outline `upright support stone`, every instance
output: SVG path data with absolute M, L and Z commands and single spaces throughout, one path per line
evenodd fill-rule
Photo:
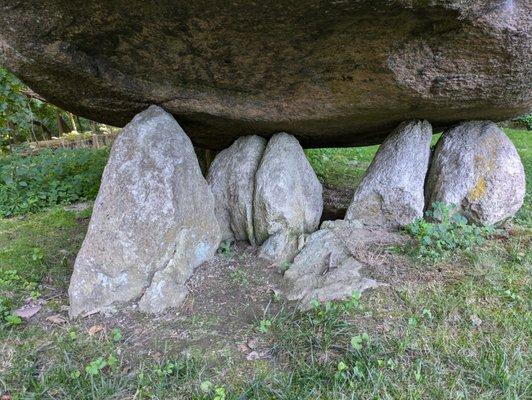
M 432 129 L 428 121 L 411 121 L 400 124 L 381 146 L 355 193 L 347 214 L 345 220 L 325 221 L 320 230 L 310 235 L 305 246 L 285 273 L 286 283 L 285 293 L 290 300 L 299 300 L 301 308 L 308 308 L 314 299 L 321 301 L 348 299 L 354 291 L 360 291 L 377 286 L 378 282 L 368 277 L 363 264 L 357 257 L 371 247 L 404 244 L 403 236 L 394 230 L 423 215 L 424 201 L 424 184 L 429 163 Z
M 69 290 L 71 318 L 89 311 L 103 311 L 130 304 L 137 304 L 142 311 L 157 313 L 180 304 L 187 294 L 185 283 L 196 267 L 213 256 L 220 242 L 220 231 L 215 217 L 213 196 L 202 174 L 191 142 L 172 116 L 155 105 L 135 117 L 124 129 L 115 142 L 102 178 L 102 182 L 86 237 L 76 260 Z
M 404 226 L 416 219 L 423 216 L 424 204 L 424 184 L 430 160 L 430 145 L 432 134 L 432 126 L 426 121 L 417 121 L 403 122 L 388 136 L 379 149 L 356 191 L 345 218 L 349 220 L 358 220 L 369 226 L 395 227 Z
M 215 197 L 217 214 L 224 240 L 247 240 L 253 245 L 261 245 L 259 256 L 275 263 L 291 261 L 304 242 L 305 236 L 315 231 L 319 223 L 323 207 L 322 188 L 297 139 L 290 134 L 280 133 L 273 136 L 267 144 L 264 138 L 256 136 L 240 137 L 228 148 L 218 154 L 212 165 L 207 178 Z
M 525 193 L 525 175 L 522 163 L 514 146 L 502 130 L 494 122 L 484 121 L 473 121 L 463 123 L 444 132 L 436 147 L 427 182 L 428 206 L 434 202 L 441 202 L 457 205 L 457 211 L 465 215 L 470 221 L 486 225 L 497 224 L 514 215 L 523 204 Z
M 257 243 L 261 245 L 260 256 L 278 263 L 292 260 L 304 242 L 304 236 L 315 231 L 318 227 L 323 208 L 322 187 L 316 175 L 308 161 L 301 146 L 294 136 L 284 133 L 280 133 L 273 136 L 268 143 L 256 174 L 254 201 L 253 206 L 255 234 Z
M 245 136 L 238 139 L 228 148 L 220 152 L 214 160 L 207 176 L 207 180 L 213 193 L 215 201 L 216 213 L 222 234 L 222 240 L 248 240 L 252 245 L 256 244 L 253 223 L 253 201 L 255 182 L 255 176 L 266 145 L 266 140 L 258 136 Z

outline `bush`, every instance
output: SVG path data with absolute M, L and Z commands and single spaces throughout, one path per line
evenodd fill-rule
M 474 246 L 482 244 L 487 236 L 493 232 L 493 227 L 484 227 L 468 224 L 466 218 L 455 211 L 455 206 L 437 202 L 433 204 L 431 209 L 426 212 L 427 219 L 418 219 L 406 227 L 406 231 L 417 241 L 415 251 L 417 256 L 435 259 L 441 257 L 450 251 L 459 249 L 462 250 L 469 250 Z
M 59 149 L 54 151 L 48 150 L 43 151 L 36 155 L 28 156 L 14 155 L 0 158 L 0 217 L 6 217 L 38 211 L 53 206 L 70 204 L 74 202 L 94 199 L 98 192 L 101 176 L 108 157 L 108 149 Z
M 532 114 L 527 114 L 529 115 L 524 115 L 516 118 L 513 120 L 525 126 L 527 130 L 532 130 Z

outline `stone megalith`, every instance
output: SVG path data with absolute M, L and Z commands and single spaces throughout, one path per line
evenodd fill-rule
M 519 156 L 514 146 L 502 130 L 494 122 L 484 121 L 473 121 L 463 123 L 444 132 L 436 147 L 428 177 L 426 190 L 429 207 L 434 201 L 457 205 L 457 210 L 473 222 L 486 225 L 496 224 L 514 215 L 523 204 L 525 193 L 525 172 Z
M 139 114 L 127 125 L 114 143 L 95 204 L 91 220 L 84 242 L 76 260 L 69 288 L 70 306 L 70 316 L 75 317 L 87 311 L 105 311 L 129 304 L 138 304 L 141 311 L 157 313 L 180 304 L 187 294 L 185 283 L 195 268 L 213 256 L 220 242 L 220 231 L 214 212 L 214 202 L 212 194 L 200 170 L 191 142 L 174 118 L 159 107 L 153 106 Z
M 345 218 L 349 220 L 358 220 L 367 225 L 390 227 L 403 227 L 417 218 L 422 217 L 425 203 L 424 196 L 424 183 L 429 165 L 432 128 L 428 122 L 416 120 L 402 123 L 383 142 L 355 192 Z
M 257 244 L 261 245 L 260 256 L 275 262 L 289 261 L 294 257 L 304 241 L 305 235 L 313 232 L 318 228 L 323 207 L 322 186 L 307 159 L 301 146 L 294 136 L 284 133 L 278 133 L 271 138 L 267 145 L 256 174 L 253 208 L 255 235 Z
M 222 240 L 247 240 L 255 246 L 255 237 L 253 223 L 253 198 L 255 182 L 255 176 L 266 145 L 266 140 L 258 136 L 245 136 L 239 138 L 228 148 L 220 152 L 215 158 L 208 172 L 207 179 L 215 199 L 215 208 L 222 235 Z

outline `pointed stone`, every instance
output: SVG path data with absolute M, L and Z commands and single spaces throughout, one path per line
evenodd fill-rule
M 298 251 L 302 236 L 310 234 L 318 228 L 323 208 L 322 187 L 314 171 L 309 163 L 301 146 L 294 136 L 284 133 L 280 133 L 273 136 L 268 143 L 256 174 L 253 210 L 254 216 L 255 238 L 261 247 L 260 256 L 277 263 L 291 261 Z
M 92 217 L 84 242 L 76 260 L 69 290 L 71 318 L 90 311 L 105 311 L 126 305 L 138 303 L 140 309 L 147 312 L 158 313 L 180 304 L 187 293 L 185 283 L 195 268 L 212 257 L 219 244 L 220 232 L 214 213 L 214 202 L 212 194 L 202 174 L 191 142 L 174 118 L 159 107 L 153 106 L 138 115 L 126 126 L 113 145 L 109 160 L 104 172 L 99 193 L 94 205 Z
M 424 184 L 429 164 L 432 129 L 430 124 L 426 121 L 418 121 L 402 122 L 383 143 L 379 149 L 356 191 L 346 214 L 345 220 L 358 220 L 369 226 L 378 226 L 394 228 L 407 225 L 414 220 L 423 216 L 424 202 Z

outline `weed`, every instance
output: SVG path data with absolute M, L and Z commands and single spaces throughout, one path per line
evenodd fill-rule
M 258 330 L 262 333 L 268 333 L 272 324 L 272 322 L 271 321 L 267 319 L 264 319 L 260 321 L 260 322 Z
M 433 204 L 431 209 L 426 212 L 427 219 L 418 219 L 407 226 L 406 230 L 417 242 L 414 254 L 420 257 L 426 257 L 432 259 L 437 259 L 442 257 L 450 251 L 457 250 L 470 250 L 474 247 L 483 244 L 486 238 L 494 232 L 494 227 L 482 227 L 474 225 L 468 223 L 465 217 L 455 212 L 455 206 L 437 202 Z
M 218 249 L 218 253 L 224 256 L 229 258 L 233 256 L 234 252 L 232 248 L 232 242 L 230 241 L 223 241 Z

